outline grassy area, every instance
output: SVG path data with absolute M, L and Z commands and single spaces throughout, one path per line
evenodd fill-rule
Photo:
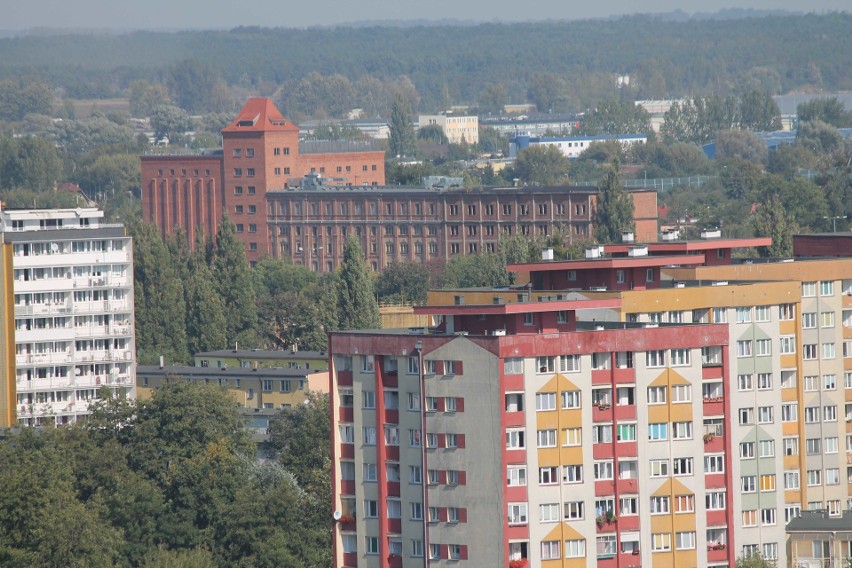
M 129 114 L 129 99 L 123 98 L 114 98 L 112 99 L 92 99 L 74 100 L 73 103 L 76 118 L 81 119 L 90 117 L 96 110 L 105 113 L 125 113 Z

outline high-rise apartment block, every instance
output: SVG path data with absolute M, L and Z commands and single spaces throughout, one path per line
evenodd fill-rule
M 8 210 L 0 212 L 0 224 L 6 261 L 3 266 L 13 307 L 4 319 L 14 331 L 6 334 L 5 350 L 14 369 L 5 376 L 7 393 L 14 393 L 15 403 L 6 419 L 26 425 L 40 425 L 49 420 L 59 424 L 72 423 L 89 412 L 90 403 L 98 398 L 102 386 L 130 397 L 135 397 L 134 317 L 132 243 L 123 226 L 102 223 L 103 213 L 93 208 L 47 210 Z
M 732 566 L 738 556 L 757 554 L 787 566 L 786 524 L 806 509 L 823 509 L 837 518 L 850 504 L 852 433 L 847 434 L 852 398 L 852 300 L 852 259 L 744 261 L 732 259 L 734 249 L 766 245 L 766 239 L 714 239 L 611 246 L 589 250 L 586 260 L 541 262 L 514 266 L 522 286 L 508 289 L 430 292 L 428 305 L 417 310 L 440 318 L 436 328 L 332 333 L 330 346 L 334 465 L 334 506 L 341 516 L 335 528 L 335 566 L 520 566 L 687 567 Z

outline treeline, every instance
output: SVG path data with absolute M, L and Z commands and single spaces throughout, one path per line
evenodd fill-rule
M 652 99 L 690 95 L 726 94 L 754 89 L 774 94 L 800 89 L 844 90 L 852 88 L 847 71 L 852 65 L 847 33 L 852 25 L 852 14 L 830 13 L 733 19 L 672 21 L 650 16 L 630 16 L 609 20 L 491 24 L 473 26 L 349 27 L 299 29 L 239 28 L 227 31 L 139 32 L 120 35 L 82 35 L 30 36 L 0 39 L 0 79 L 32 79 L 63 90 L 67 97 L 81 99 L 125 96 L 134 80 L 173 85 L 175 72 L 184 61 L 199 61 L 210 71 L 193 77 L 187 88 L 215 95 L 221 85 L 268 95 L 284 86 L 283 98 L 298 99 L 301 87 L 321 84 L 309 78 L 312 73 L 325 78 L 316 93 L 322 100 L 302 96 L 304 108 L 289 108 L 292 116 L 320 105 L 330 115 L 347 106 L 335 100 L 350 90 L 368 92 L 376 86 L 365 79 L 371 77 L 385 84 L 407 77 L 417 87 L 421 109 L 431 111 L 451 103 L 491 105 L 502 100 L 517 102 L 530 99 L 542 110 L 581 111 L 611 96 Z M 613 78 L 617 75 L 630 75 L 630 83 L 619 91 Z M 176 96 L 175 101 L 189 110 L 194 100 Z
M 0 440 L 0 565 L 10 568 L 51 567 L 76 568 L 212 568 L 219 566 L 326 568 L 332 564 L 331 533 L 332 528 L 328 396 L 312 395 L 307 404 L 282 411 L 269 427 L 269 440 L 262 452 L 266 459 L 257 460 L 258 450 L 228 392 L 217 386 L 174 381 L 153 392 L 152 399 L 139 402 L 105 398 L 96 403 L 92 418 L 70 428 L 1 432 Z
M 226 218 L 213 237 L 199 236 L 191 251 L 185 235 L 179 231 L 164 240 L 155 226 L 139 222 L 129 225 L 134 241 L 134 268 L 137 359 L 144 364 L 155 364 L 162 355 L 168 363 L 189 363 L 195 353 L 235 347 L 280 349 L 292 347 L 319 350 L 327 346 L 327 332 L 342 329 L 380 328 L 380 323 L 372 279 L 356 241 L 349 239 L 344 248 L 344 260 L 338 273 L 319 275 L 303 267 L 276 260 L 263 260 L 254 268 L 249 267 L 243 244 L 236 239 L 234 224 Z

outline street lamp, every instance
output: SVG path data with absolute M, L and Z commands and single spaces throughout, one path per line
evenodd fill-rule
M 836 220 L 839 219 L 846 219 L 846 216 L 823 216 L 823 219 L 831 219 L 833 223 L 833 231 L 831 232 L 836 232 Z

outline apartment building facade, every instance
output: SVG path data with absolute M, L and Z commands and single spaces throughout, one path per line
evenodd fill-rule
M 713 527 L 730 527 L 733 494 L 723 490 L 731 485 L 730 438 L 712 440 L 714 472 L 701 475 L 706 458 L 698 427 L 710 415 L 727 420 L 723 402 L 703 403 L 703 383 L 710 380 L 727 382 L 728 328 L 718 325 L 659 325 L 577 322 L 580 311 L 618 309 L 618 299 L 573 299 L 524 293 L 466 291 L 447 296 L 419 310 L 442 318 L 442 324 L 426 333 L 332 333 L 331 397 L 333 402 L 335 463 L 335 507 L 342 515 L 335 532 L 335 566 L 406 566 L 429 560 L 430 567 L 462 563 L 474 566 L 523 565 L 535 566 L 724 565 L 733 564 L 732 549 L 707 540 Z M 702 363 L 702 349 L 712 349 L 719 360 L 709 367 Z M 712 509 L 704 504 L 707 493 L 715 495 Z
M 532 237 L 552 235 L 558 230 L 571 241 L 593 239 L 593 214 L 597 196 L 596 187 L 557 187 L 516 188 L 444 189 L 364 187 L 297 189 L 267 192 L 271 246 L 274 255 L 319 272 L 332 272 L 342 261 L 343 246 L 348 236 L 357 236 L 368 262 L 374 270 L 381 270 L 392 262 L 409 260 L 425 263 L 438 259 L 447 260 L 457 255 L 495 252 L 500 239 L 517 235 Z M 646 241 L 657 240 L 657 203 L 655 190 L 629 191 L 634 204 L 636 238 Z
M 450 143 L 455 144 L 479 144 L 479 120 L 477 116 L 454 115 L 450 114 L 446 115 L 420 115 L 418 118 L 418 127 L 422 128 L 426 126 L 435 125 L 439 126 L 442 130 Z
M 14 384 L 16 420 L 20 424 L 34 426 L 50 421 L 60 424 L 68 424 L 89 413 L 90 404 L 99 398 L 103 387 L 107 387 L 115 394 L 135 398 L 135 359 L 132 243 L 123 226 L 102 223 L 103 212 L 93 208 L 76 209 L 1 211 L 0 229 L 5 246 L 11 247 L 10 262 L 4 268 L 12 271 L 15 372 L 6 379 Z

